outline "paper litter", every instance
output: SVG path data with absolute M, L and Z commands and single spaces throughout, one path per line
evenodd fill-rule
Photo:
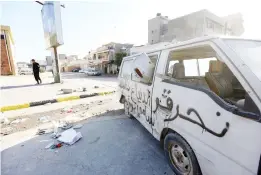
M 61 133 L 61 135 L 57 140 L 66 144 L 72 145 L 82 138 L 82 134 L 79 132 L 77 132 L 73 129 L 69 129 Z

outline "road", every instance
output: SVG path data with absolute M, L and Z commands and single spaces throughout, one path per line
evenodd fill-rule
M 124 117 L 107 116 L 87 122 L 80 130 L 83 136 L 83 138 L 75 144 L 71 146 L 64 146 L 56 150 L 46 150 L 45 147 L 50 141 L 50 136 L 48 135 L 40 136 L 19 144 L 7 149 L 2 152 L 2 175 L 12 175 L 16 174 L 23 175 L 33 175 L 58 174 L 69 175 L 73 174 L 78 175 L 132 175 L 169 175 L 173 174 L 166 161 L 162 149 L 159 144 L 153 137 L 137 120 Z
M 74 95 L 78 95 L 95 92 L 106 91 L 111 91 L 116 89 L 117 85 L 117 80 L 116 76 L 110 77 L 100 76 L 96 77 L 92 76 L 86 76 L 85 74 L 77 73 L 63 73 L 62 76 L 63 84 L 50 84 L 54 81 L 51 73 L 46 73 L 40 75 L 44 83 L 40 85 L 35 85 L 35 81 L 31 75 L 1 77 L 1 106 L 14 105 L 20 104 L 37 101 L 47 100 L 62 97 L 60 90 L 63 89 L 76 89 L 84 87 L 86 88 L 86 92 L 76 92 L 72 94 L 65 95 L 63 96 Z M 98 86 L 100 88 L 94 88 L 94 86 Z
M 135 119 L 130 119 L 125 116 L 118 98 L 116 94 L 93 97 L 74 101 L 57 103 L 13 111 L 8 111 L 3 114 L 9 118 L 11 123 L 5 124 L 1 124 L 2 131 L 9 128 L 13 130 L 9 133 L 3 134 L 1 138 L 1 175 L 35 175 L 58 174 L 69 175 L 73 174 L 80 175 L 133 175 L 172 175 L 173 173 L 169 167 L 165 159 L 163 150 L 160 146 L 159 142 Z M 86 86 L 90 87 L 87 92 L 92 90 L 94 85 L 105 86 L 100 88 L 108 89 L 117 87 L 117 81 L 116 77 L 86 77 L 82 74 L 72 73 L 63 74 L 64 84 L 50 84 L 38 86 L 34 86 L 30 84 L 31 76 L 19 77 L 12 77 L 1 81 L 5 81 L 5 89 L 1 90 L 3 100 L 14 103 L 30 100 L 37 100 L 53 96 L 57 96 L 56 91 L 62 87 L 70 87 L 75 88 L 79 86 Z M 53 121 L 68 121 L 72 123 L 82 123 L 83 127 L 78 130 L 82 133 L 83 138 L 72 146 L 64 146 L 58 149 L 45 149 L 46 145 L 53 141 L 49 134 L 37 136 L 35 134 L 38 128 L 53 127 Z M 38 120 L 44 116 L 48 116 L 50 120 L 48 123 L 42 123 Z M 45 75 L 42 79 L 46 82 L 51 81 L 50 77 Z M 72 112 L 64 112 L 64 108 L 72 107 Z M 27 119 L 20 123 L 13 123 L 11 122 L 17 120 Z M 27 87 L 23 86 L 30 85 Z

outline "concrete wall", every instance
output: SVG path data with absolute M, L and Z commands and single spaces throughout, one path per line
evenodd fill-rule
M 243 22 L 241 14 L 236 14 L 225 17 L 220 17 L 214 14 L 207 10 L 202 10 L 186 15 L 170 20 L 165 19 L 161 16 L 156 16 L 158 17 L 148 20 L 148 44 L 153 44 L 163 42 L 182 41 L 190 39 L 207 35 L 231 35 L 240 36 L 244 31 Z M 167 30 L 163 27 L 165 22 L 167 25 Z

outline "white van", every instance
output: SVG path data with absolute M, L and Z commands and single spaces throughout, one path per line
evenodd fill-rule
M 130 116 L 134 116 L 152 135 L 164 145 L 165 154 L 174 173 L 178 175 L 261 175 L 261 78 L 261 41 L 237 39 L 229 39 L 214 37 L 204 37 L 166 46 L 149 52 L 125 57 L 122 62 L 119 75 L 120 102 L 124 103 L 125 113 Z

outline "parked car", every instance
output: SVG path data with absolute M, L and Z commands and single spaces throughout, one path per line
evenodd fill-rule
M 239 174 L 250 175 L 261 175 L 261 65 L 261 40 L 252 40 L 212 37 L 208 36 L 169 45 L 160 49 L 156 47 L 148 52 L 125 57 L 122 61 L 119 76 L 119 101 L 124 104 L 125 114 L 129 116 L 134 116 L 163 146 L 166 158 L 175 175 L 185 174 L 194 175 L 198 174 L 233 175 Z
M 18 71 L 19 75 L 32 75 L 33 73 L 32 69 L 30 68 L 23 68 Z
M 101 72 L 97 70 L 89 69 L 84 72 L 84 73 L 88 75 L 89 76 L 100 76 L 101 74 Z
M 73 70 L 72 68 L 72 72 L 78 72 L 82 69 L 78 68 L 74 68 Z
M 84 69 L 81 69 L 80 68 L 79 73 L 84 73 L 88 70 Z

